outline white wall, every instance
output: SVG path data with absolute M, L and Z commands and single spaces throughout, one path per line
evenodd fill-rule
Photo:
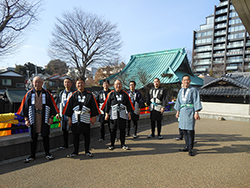
M 224 103 L 220 103 L 206 102 L 202 102 L 203 109 L 202 110 L 203 113 L 214 113 L 219 115 L 220 114 L 224 114 L 241 115 L 250 115 L 250 105 L 248 104 L 242 104 Z

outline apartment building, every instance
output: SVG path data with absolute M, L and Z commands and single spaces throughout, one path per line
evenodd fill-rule
M 220 4 L 214 7 L 214 13 L 206 18 L 206 23 L 201 25 L 200 26 L 199 30 L 195 30 L 193 33 L 193 54 L 192 58 L 193 66 L 192 64 L 193 72 L 197 75 L 212 73 L 218 76 L 230 72 L 244 72 L 250 70 L 250 39 L 249 34 L 246 30 L 233 5 L 230 0 L 220 0 Z

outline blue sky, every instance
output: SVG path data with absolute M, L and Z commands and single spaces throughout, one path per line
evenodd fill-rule
M 213 13 L 215 5 L 219 5 L 219 0 L 132 0 L 49 0 L 45 0 L 43 10 L 39 16 L 39 20 L 26 34 L 23 44 L 14 55 L 0 61 L 0 67 L 19 65 L 23 65 L 27 62 L 31 62 L 40 66 L 45 66 L 52 59 L 47 55 L 47 50 L 49 46 L 49 42 L 52 37 L 51 34 L 53 30 L 56 17 L 60 18 L 63 12 L 68 11 L 72 11 L 74 7 L 82 8 L 84 11 L 96 14 L 100 16 L 114 24 L 117 23 L 123 43 L 122 49 L 120 53 L 122 60 L 127 64 L 131 55 L 150 52 L 159 51 L 184 47 L 188 50 L 192 51 L 193 30 L 199 29 L 199 25 L 204 24 L 207 16 Z

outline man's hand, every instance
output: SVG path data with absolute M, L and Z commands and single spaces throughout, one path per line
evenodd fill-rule
M 25 125 L 28 127 L 30 127 L 30 123 L 29 119 L 26 119 L 25 121 Z
M 128 115 L 128 119 L 131 120 L 131 113 L 129 111 Z
M 56 114 L 56 119 L 59 119 L 60 117 L 60 115 L 58 114 Z
M 179 111 L 177 111 L 175 117 L 176 115 L 177 120 L 179 117 Z
M 199 116 L 198 112 L 195 112 L 194 116 L 195 120 L 200 120 L 200 116 Z
M 93 125 L 96 121 L 96 116 L 93 116 L 91 120 L 91 124 Z
M 105 120 L 108 121 L 109 117 L 108 113 L 106 113 L 105 116 Z
M 68 124 L 71 128 L 72 124 L 72 120 L 71 117 L 68 117 Z
M 53 118 L 51 116 L 49 119 L 49 123 L 48 121 L 49 125 L 53 124 Z
M 140 115 L 141 109 L 139 107 L 138 114 L 139 115 Z
M 165 109 L 166 108 L 161 108 L 161 114 L 163 114 L 163 113 Z

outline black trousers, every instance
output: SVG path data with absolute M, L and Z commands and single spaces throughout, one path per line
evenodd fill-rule
M 162 121 L 161 120 L 157 120 L 157 128 L 158 136 L 162 135 L 161 134 Z M 152 136 L 155 136 L 155 121 L 151 120 L 151 132 Z
M 179 128 L 179 139 L 183 140 L 181 139 L 183 139 L 183 134 L 184 134 L 182 129 Z
M 105 121 L 101 123 L 100 127 L 101 139 L 103 139 L 104 141 L 105 137 L 105 125 L 104 127 L 105 123 L 108 123 L 109 132 L 111 133 L 110 126 L 110 121 Z
M 36 154 L 37 146 L 38 133 L 36 133 L 32 135 L 31 138 L 30 145 L 31 153 L 31 157 L 35 158 Z M 45 152 L 46 157 L 48 155 L 50 155 L 49 150 L 50 147 L 49 142 L 49 136 L 43 136 L 43 144 Z
M 69 134 L 67 128 L 62 128 L 63 134 L 64 143 L 63 147 L 69 148 L 68 147 L 68 136 Z
M 137 135 L 138 123 L 138 121 L 134 120 L 132 120 L 133 121 L 134 135 Z M 131 125 L 130 127 L 131 122 L 131 120 L 128 120 L 127 123 L 127 135 L 130 135 L 130 131 Z
M 76 154 L 80 153 L 79 152 L 79 147 L 80 135 L 82 134 L 84 136 L 85 152 L 86 153 L 90 152 L 89 151 L 90 141 L 90 132 L 85 133 L 77 134 L 73 133 L 73 139 L 74 149 L 73 153 Z
M 120 131 L 120 137 L 121 147 L 125 145 L 125 128 L 123 129 L 119 129 Z M 114 146 L 116 135 L 117 129 L 111 129 L 111 146 Z
M 188 149 L 189 150 L 193 149 L 194 143 L 194 134 L 195 136 L 194 130 L 183 130 L 184 135 L 186 144 L 186 146 Z

